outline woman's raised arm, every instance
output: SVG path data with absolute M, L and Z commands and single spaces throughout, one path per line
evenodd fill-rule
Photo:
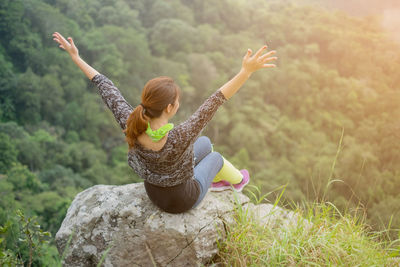
M 266 63 L 277 59 L 277 57 L 268 57 L 277 52 L 274 50 L 269 52 L 263 55 L 261 55 L 263 51 L 267 48 L 267 44 L 258 50 L 252 57 L 251 55 L 252 51 L 249 48 L 243 59 L 242 63 L 242 67 L 238 74 L 237 74 L 229 81 L 220 88 L 221 91 L 224 95 L 226 99 L 231 98 L 241 87 L 245 83 L 252 73 L 259 69 L 264 68 L 276 67 L 276 64 L 266 64 Z
M 195 141 L 208 122 L 213 118 L 218 108 L 236 93 L 240 88 L 256 70 L 263 68 L 276 67 L 276 64 L 266 64 L 266 63 L 277 59 L 277 57 L 267 57 L 277 52 L 275 51 L 271 51 L 263 55 L 260 54 L 268 47 L 263 45 L 251 58 L 251 51 L 249 48 L 243 59 L 241 70 L 230 80 L 210 96 L 187 120 L 177 126 L 175 130 L 176 137 L 179 141 L 179 143 L 184 145 L 190 142 Z
M 53 33 L 53 40 L 54 40 L 59 43 L 59 47 L 67 51 L 71 58 L 75 63 L 85 74 L 91 81 L 95 75 L 99 74 L 99 72 L 89 65 L 82 59 L 80 58 L 78 49 L 77 48 L 74 43 L 73 39 L 70 37 L 66 38 L 70 41 L 68 42 L 60 33 L 57 32 Z
M 111 111 L 123 131 L 126 127 L 126 122 L 130 114 L 133 110 L 133 108 L 125 99 L 117 87 L 113 83 L 113 82 L 104 75 L 100 73 L 89 65 L 83 60 L 80 58 L 78 50 L 73 41 L 71 37 L 66 38 L 71 42 L 68 42 L 60 33 L 56 32 L 53 35 L 53 39 L 60 44 L 59 47 L 67 51 L 72 59 L 91 81 L 93 83 L 97 86 L 99 93 L 102 97 L 103 101 Z

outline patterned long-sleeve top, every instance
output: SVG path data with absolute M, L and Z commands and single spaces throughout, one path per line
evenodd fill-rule
M 160 187 L 172 187 L 183 183 L 189 180 L 194 180 L 194 169 L 195 163 L 194 159 L 193 144 L 207 124 L 212 118 L 219 107 L 227 100 L 219 89 L 209 97 L 205 101 L 187 120 L 174 127 L 168 134 L 166 143 L 161 150 L 155 151 L 145 148 L 137 140 L 133 149 L 128 151 L 128 164 L 137 174 L 149 184 Z M 97 74 L 92 78 L 92 82 L 96 85 L 104 102 L 111 111 L 122 129 L 125 129 L 128 117 L 133 110 L 132 106 L 125 100 L 121 93 L 111 80 L 102 74 Z

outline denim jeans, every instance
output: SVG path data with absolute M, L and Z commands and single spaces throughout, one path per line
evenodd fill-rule
M 201 203 L 206 194 L 211 186 L 211 184 L 216 175 L 221 169 L 223 166 L 223 159 L 221 154 L 212 150 L 212 145 L 210 139 L 206 136 L 201 136 L 195 141 L 194 146 L 194 152 L 195 164 L 194 173 L 195 179 L 199 182 L 200 186 L 200 194 L 198 199 L 192 208 L 194 208 Z

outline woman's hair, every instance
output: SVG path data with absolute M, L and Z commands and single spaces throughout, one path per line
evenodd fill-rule
M 126 125 L 126 129 L 123 131 L 127 137 L 125 138 L 129 145 L 129 149 L 133 148 L 135 141 L 142 133 L 146 131 L 149 118 L 156 118 L 161 116 L 164 109 L 170 104 L 174 105 L 177 97 L 180 97 L 180 87 L 175 83 L 173 79 L 167 76 L 161 76 L 149 80 L 144 86 L 141 97 L 141 105 L 138 105 L 129 116 Z

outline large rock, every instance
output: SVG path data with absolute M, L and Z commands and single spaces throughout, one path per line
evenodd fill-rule
M 284 222 L 290 223 L 298 218 L 292 213 L 268 204 L 255 205 L 249 202 L 249 198 L 242 194 L 229 190 L 221 192 L 209 192 L 198 207 L 181 214 L 173 214 L 162 211 L 151 202 L 145 191 L 143 183 L 137 183 L 120 186 L 97 185 L 80 192 L 74 199 L 60 228 L 56 235 L 56 244 L 60 254 L 63 254 L 70 236 L 71 240 L 65 253 L 63 266 L 96 266 L 108 248 L 103 262 L 104 266 L 201 266 L 210 261 L 217 252 L 217 240 L 221 241 L 226 236 L 225 224 L 233 224 L 235 221 L 233 217 L 235 208 L 240 203 L 244 209 L 250 208 L 252 214 L 258 218 L 261 224 L 274 226 L 270 220 L 276 221 L 280 217 L 279 226 Z
M 224 221 L 232 222 L 232 216 L 235 200 L 233 191 L 209 192 L 198 207 L 181 214 L 173 214 L 162 211 L 151 202 L 145 191 L 143 183 L 138 183 L 120 186 L 98 185 L 89 188 L 78 194 L 73 201 L 61 226 L 56 235 L 56 244 L 60 254 L 64 252 L 68 240 L 74 229 L 75 231 L 65 255 L 64 262 L 65 266 L 96 266 L 105 251 L 110 248 L 103 262 L 105 266 L 197 266 L 210 260 L 217 252 L 217 245 L 218 231 L 224 235 Z M 238 203 L 246 204 L 249 200 L 245 195 L 238 193 Z

